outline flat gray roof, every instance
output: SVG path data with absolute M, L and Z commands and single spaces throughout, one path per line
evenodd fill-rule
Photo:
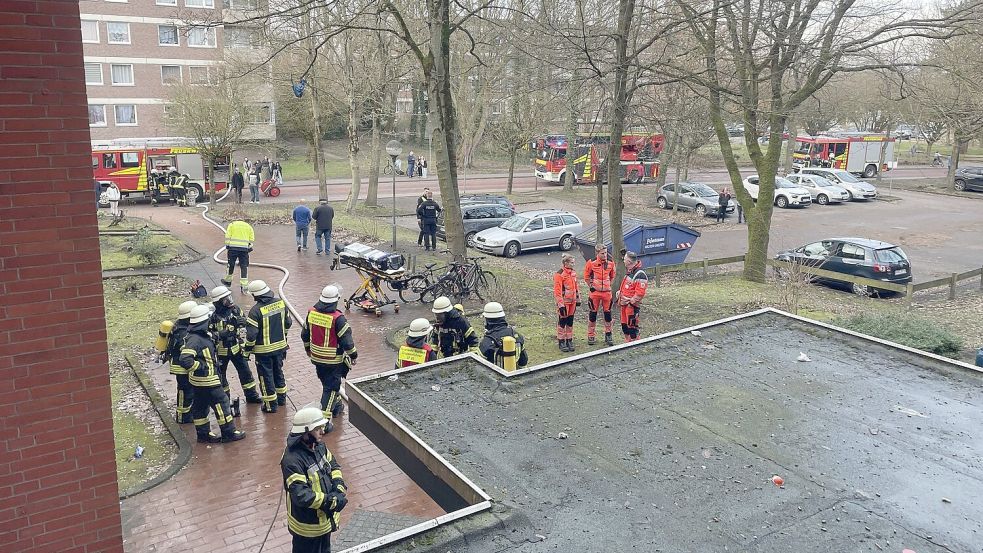
M 365 394 L 491 497 L 491 508 L 386 547 L 382 551 L 664 551 L 668 552 L 747 551 L 979 551 L 983 538 L 983 376 L 967 366 L 943 361 L 769 311 L 689 332 L 507 378 L 468 357 L 400 373 L 396 381 L 383 377 L 355 382 L 349 396 Z M 359 426 L 361 406 L 365 398 L 354 397 L 352 419 Z M 772 483 L 773 474 L 784 478 L 784 488 Z M 801 351 L 812 360 L 797 362 Z

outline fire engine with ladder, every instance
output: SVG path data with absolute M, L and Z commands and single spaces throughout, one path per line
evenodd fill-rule
M 565 181 L 568 159 L 573 159 L 572 165 L 576 183 L 589 184 L 605 182 L 606 176 L 605 158 L 610 144 L 610 135 L 583 135 L 577 134 L 571 147 L 568 138 L 563 135 L 550 135 L 536 140 L 530 145 L 536 156 L 534 163 L 535 176 L 548 182 L 561 184 Z M 644 133 L 625 133 L 621 141 L 620 174 L 622 182 L 641 183 L 647 178 L 654 178 L 658 175 L 659 167 L 658 157 L 664 146 L 664 135 Z
M 131 138 L 102 141 L 93 141 L 91 159 L 94 178 L 105 189 L 114 181 L 124 197 L 133 197 L 169 199 L 166 176 L 173 169 L 179 173 L 188 176 L 185 195 L 190 204 L 204 199 L 208 181 L 206 164 L 190 138 Z M 216 191 L 224 190 L 229 180 L 229 157 L 218 159 L 214 168 Z M 154 180 L 155 175 L 160 175 L 156 187 Z M 109 203 L 101 200 L 104 205 Z

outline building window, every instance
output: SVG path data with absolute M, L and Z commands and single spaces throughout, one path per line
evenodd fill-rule
M 177 6 L 178 4 L 177 0 L 156 0 L 156 4 L 158 5 L 165 6 Z
M 185 6 L 191 8 L 214 8 L 214 0 L 185 0 Z
M 214 48 L 216 45 L 216 37 L 215 28 L 209 27 L 194 27 L 189 29 L 187 37 L 187 45 L 193 47 L 205 47 Z
M 189 82 L 193 85 L 205 85 L 210 84 L 208 66 L 189 66 Z
M 107 126 L 106 117 L 106 105 L 89 105 L 88 108 L 90 126 L 101 127 Z
M 269 124 L 273 123 L 273 111 L 272 104 L 268 103 L 255 104 L 254 108 L 249 110 L 250 116 L 250 122 L 254 124 Z
M 134 86 L 134 82 L 133 65 L 127 64 L 111 64 L 111 81 L 113 86 Z
M 158 25 L 158 39 L 161 46 L 179 45 L 178 29 L 176 25 Z
M 257 31 L 251 28 L 235 27 L 226 26 L 223 31 L 223 36 L 226 48 L 255 48 L 258 46 L 257 41 Z
M 103 85 L 102 67 L 100 63 L 84 63 L 85 73 L 85 80 L 87 85 Z
M 225 3 L 226 7 L 231 9 L 248 10 L 254 10 L 258 9 L 258 0 L 226 0 Z
M 182 84 L 182 68 L 178 65 L 161 65 L 161 78 L 162 84 L 169 85 Z
M 135 105 L 129 104 L 125 104 L 123 105 L 118 105 L 114 106 L 116 126 L 137 126 L 137 117 Z
M 100 39 L 99 34 L 98 21 L 82 20 L 81 22 L 82 40 L 85 43 L 98 43 Z
M 129 23 L 119 22 L 107 22 L 107 35 L 109 44 L 130 44 L 130 30 Z

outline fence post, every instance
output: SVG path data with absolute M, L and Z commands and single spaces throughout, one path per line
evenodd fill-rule
M 708 276 L 709 258 L 704 258 L 703 261 L 703 276 L 706 277 Z
M 957 279 L 958 273 L 952 273 L 950 278 L 949 291 L 949 300 L 954 300 L 956 296 L 956 291 Z
M 912 306 L 914 289 L 913 291 L 913 283 L 909 282 L 906 286 L 906 291 L 905 304 L 907 309 L 910 310 Z
M 655 284 L 657 288 L 662 286 L 661 285 L 661 275 L 662 271 L 661 269 L 661 265 L 656 265 L 655 268 Z

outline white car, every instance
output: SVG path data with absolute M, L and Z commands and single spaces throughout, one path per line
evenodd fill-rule
M 573 213 L 556 209 L 542 209 L 515 214 L 498 226 L 480 231 L 474 238 L 473 246 L 481 252 L 514 258 L 522 251 L 553 247 L 557 247 L 562 251 L 568 251 L 574 247 L 574 237 L 582 231 L 582 221 Z
M 785 177 L 791 182 L 809 191 L 812 197 L 813 202 L 822 205 L 826 205 L 830 203 L 839 203 L 845 201 L 849 201 L 850 195 L 847 190 L 818 175 L 794 174 Z
M 797 207 L 806 207 L 812 203 L 812 199 L 811 194 L 807 190 L 796 185 L 784 178 L 776 176 L 775 180 L 774 203 L 778 208 Z M 759 183 L 758 175 L 751 175 L 743 180 L 743 184 L 745 188 L 754 200 L 758 201 Z
M 820 176 L 845 189 L 850 193 L 850 200 L 868 200 L 877 198 L 877 192 L 875 187 L 861 180 L 848 171 L 839 169 L 812 167 L 805 167 L 800 169 L 799 174 Z

